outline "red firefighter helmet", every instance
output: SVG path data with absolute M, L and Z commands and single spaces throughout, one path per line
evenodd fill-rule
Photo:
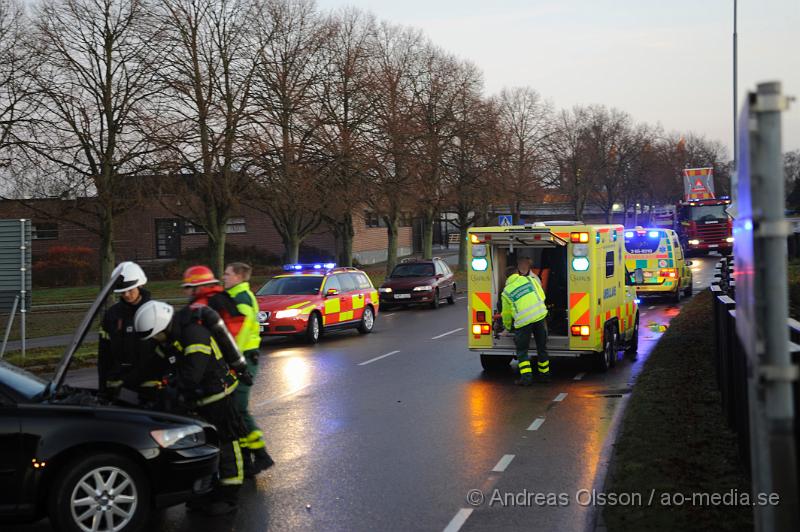
M 219 279 L 216 279 L 211 269 L 203 265 L 196 265 L 188 268 L 184 273 L 182 287 L 195 287 L 219 283 Z

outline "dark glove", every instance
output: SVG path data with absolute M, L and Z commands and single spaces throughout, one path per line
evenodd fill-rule
M 242 364 L 234 367 L 232 369 L 235 373 L 239 381 L 243 383 L 248 386 L 252 386 L 254 381 L 252 375 L 247 368 L 246 364 Z

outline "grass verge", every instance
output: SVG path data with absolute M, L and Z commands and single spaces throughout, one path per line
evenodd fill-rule
M 735 490 L 749 494 L 750 486 L 739 463 L 736 440 L 724 420 L 711 357 L 713 346 L 713 323 L 710 318 L 711 294 L 705 290 L 684 306 L 651 354 L 634 388 L 614 451 L 613 464 L 606 487 L 607 493 L 638 493 L 643 497 L 643 506 L 606 506 L 603 515 L 609 531 L 646 530 L 650 531 L 699 530 L 752 530 L 752 508 L 739 506 L 692 506 L 689 502 L 681 506 L 664 504 L 664 494 L 725 493 Z M 653 489 L 656 493 L 651 507 L 647 504 Z
M 59 347 L 37 348 L 26 350 L 26 355 L 23 359 L 20 351 L 15 351 L 7 352 L 3 359 L 7 362 L 41 376 L 47 376 L 52 375 L 58 363 L 61 359 L 64 353 L 65 347 Z M 70 369 L 85 367 L 96 366 L 98 344 L 95 342 L 84 344 L 79 348 L 74 357 Z

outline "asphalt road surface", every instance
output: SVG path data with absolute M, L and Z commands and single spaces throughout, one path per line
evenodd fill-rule
M 514 372 L 484 375 L 477 356 L 466 349 L 466 299 L 462 293 L 453 306 L 444 304 L 439 310 L 411 309 L 380 313 L 373 334 L 361 335 L 352 330 L 327 335 L 314 347 L 283 339 L 267 339 L 251 404 L 277 465 L 243 486 L 239 511 L 232 516 L 212 518 L 176 506 L 159 514 L 153 528 L 172 532 L 207 531 L 326 530 L 368 531 L 379 530 L 592 530 L 597 515 L 591 499 L 592 489 L 601 490 L 612 441 L 624 403 L 650 351 L 680 307 L 660 300 L 641 300 L 639 357 L 635 360 L 622 359 L 607 374 L 596 373 L 590 361 L 557 359 L 552 362 L 553 383 L 526 388 L 514 386 Z M 709 286 L 716 256 L 694 258 L 695 291 Z M 47 530 L 46 521 L 12 530 Z

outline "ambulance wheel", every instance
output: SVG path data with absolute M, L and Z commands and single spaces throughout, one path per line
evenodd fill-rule
M 682 296 L 682 291 L 678 288 L 673 295 L 671 297 L 671 301 L 676 304 L 681 302 Z
M 358 332 L 361 334 L 367 334 L 372 332 L 374 325 L 374 312 L 371 306 L 366 306 L 363 313 L 361 322 L 358 328 Z
M 507 370 L 513 357 L 509 356 L 486 355 L 482 354 L 480 357 L 482 367 L 485 372 L 497 372 Z
M 693 294 L 693 289 L 690 281 L 690 284 L 685 288 L 683 293 L 684 297 L 691 297 Z
M 613 366 L 613 362 L 616 357 L 614 342 L 614 335 L 609 328 L 605 328 L 603 336 L 603 351 L 598 354 L 597 367 L 600 372 L 605 372 Z
M 638 313 L 637 313 L 632 336 L 630 341 L 625 351 L 625 355 L 631 359 L 635 359 L 637 355 L 638 351 L 638 343 L 639 321 L 639 317 Z
M 307 343 L 312 344 L 318 343 L 322 333 L 322 326 L 319 314 L 314 311 L 309 317 L 307 328 L 305 335 L 305 339 Z

